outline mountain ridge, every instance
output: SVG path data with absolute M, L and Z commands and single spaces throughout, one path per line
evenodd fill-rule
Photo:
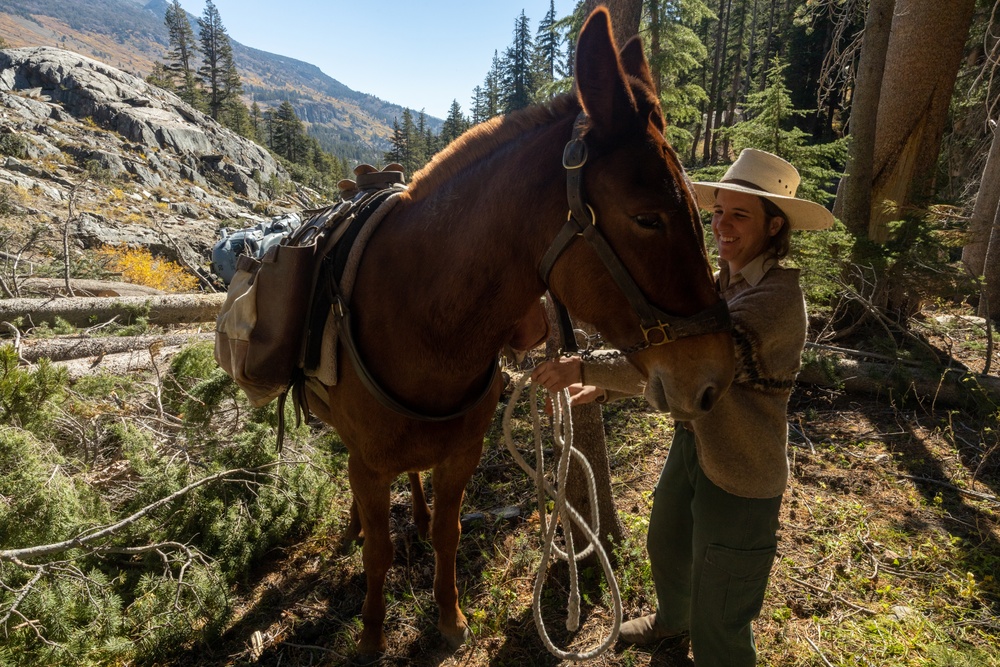
M 351 162 L 379 162 L 388 148 L 394 119 L 401 117 L 404 107 L 350 88 L 310 63 L 279 54 L 275 54 L 231 40 L 237 67 L 242 79 L 247 103 L 255 101 L 263 107 L 272 107 L 288 99 L 308 130 L 326 150 Z M 155 62 L 164 60 L 169 41 L 164 16 L 168 3 L 162 0 L 0 0 L 0 34 L 10 47 L 51 46 L 76 52 L 141 77 L 149 75 Z M 430 129 L 439 129 L 441 119 L 427 117 Z M 197 19 L 189 15 L 193 30 L 197 30 Z

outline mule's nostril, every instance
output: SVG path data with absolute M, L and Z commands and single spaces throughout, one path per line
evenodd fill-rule
M 705 412 L 709 412 L 714 406 L 717 396 L 717 390 L 715 385 L 709 385 L 702 393 L 700 404 L 700 408 Z

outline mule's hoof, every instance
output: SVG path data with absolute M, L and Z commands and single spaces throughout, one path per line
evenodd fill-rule
M 351 664 L 361 666 L 365 666 L 373 664 L 379 660 L 381 656 L 379 653 L 363 653 L 359 651 L 351 660 Z
M 455 628 L 446 629 L 438 627 L 444 637 L 450 649 L 456 650 L 466 643 L 469 638 L 471 633 L 467 625 Z

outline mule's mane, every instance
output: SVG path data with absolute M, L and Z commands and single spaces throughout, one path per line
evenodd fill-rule
M 572 94 L 564 94 L 546 104 L 529 107 L 504 116 L 495 117 L 467 131 L 434 157 L 429 163 L 414 174 L 408 192 L 410 198 L 417 200 L 510 141 L 533 129 L 576 113 L 580 105 Z

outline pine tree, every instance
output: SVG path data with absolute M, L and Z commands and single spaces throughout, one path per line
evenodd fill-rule
M 304 129 L 291 103 L 286 100 L 281 103 L 276 111 L 270 114 L 271 123 L 270 138 L 270 148 L 277 154 L 293 163 L 299 162 L 305 157 L 304 144 Z
M 530 31 L 530 23 L 523 11 L 515 21 L 514 40 L 505 53 L 502 71 L 502 107 L 504 114 L 526 107 L 532 103 L 536 89 L 535 73 L 532 64 L 532 41 Z
M 538 89 L 553 82 L 558 78 L 565 76 L 562 66 L 562 60 L 563 56 L 561 47 L 562 37 L 557 27 L 554 0 L 550 0 L 550 7 L 544 18 L 539 23 L 533 47 L 534 59 L 534 68 Z
M 462 134 L 470 125 L 463 115 L 461 108 L 457 100 L 453 100 L 446 118 L 443 124 L 439 139 L 442 147 L 446 146 L 452 141 Z
M 645 28 L 648 33 L 649 61 L 660 95 L 661 105 L 668 123 L 667 137 L 679 153 L 687 154 L 695 141 L 689 128 L 697 127 L 701 117 L 701 108 L 707 101 L 707 94 L 698 80 L 709 53 L 693 28 L 714 15 L 703 0 L 647 0 L 647 20 Z
M 212 0 L 207 0 L 202 18 L 198 20 L 204 62 L 199 71 L 208 88 L 208 107 L 210 115 L 216 120 L 220 120 L 224 108 L 227 102 L 242 93 L 242 87 L 233 56 L 232 46 L 220 15 Z
M 767 86 L 763 91 L 749 95 L 744 104 L 747 120 L 720 130 L 720 134 L 732 143 L 733 153 L 737 154 L 745 148 L 756 148 L 776 154 L 795 164 L 803 178 L 797 196 L 822 203 L 833 197 L 821 187 L 840 175 L 840 171 L 835 167 L 846 159 L 846 139 L 841 139 L 825 144 L 809 144 L 812 140 L 810 135 L 792 124 L 791 119 L 805 115 L 806 111 L 793 108 L 790 91 L 785 83 L 784 74 L 787 64 L 776 58 L 768 73 Z
M 187 15 L 181 6 L 179 0 L 175 0 L 166 7 L 165 22 L 168 31 L 169 49 L 164 67 L 181 99 L 196 108 L 200 108 L 200 94 L 199 83 L 194 65 L 194 59 L 197 52 L 196 40 Z
M 487 110 L 487 102 L 485 89 L 481 86 L 474 87 L 471 105 L 471 112 L 472 116 L 471 121 L 473 125 L 483 122 L 489 118 Z

